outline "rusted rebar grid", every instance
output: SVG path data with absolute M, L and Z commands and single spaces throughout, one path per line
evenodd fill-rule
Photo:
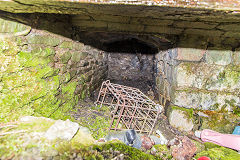
M 100 106 L 105 105 L 111 106 L 112 113 L 111 111 L 112 120 L 110 126 L 110 130 L 114 130 L 135 129 L 137 132 L 142 133 L 151 134 L 157 121 L 159 115 L 163 109 L 162 105 L 157 104 L 141 92 L 139 89 L 122 85 L 112 83 L 108 80 L 103 82 L 98 96 L 97 102 Z

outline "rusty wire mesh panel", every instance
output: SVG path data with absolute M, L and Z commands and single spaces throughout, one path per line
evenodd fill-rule
M 98 97 L 97 102 L 100 106 L 105 105 L 111 106 L 112 112 L 111 111 L 112 119 L 110 129 L 112 130 L 135 129 L 137 132 L 151 134 L 156 123 L 158 116 L 164 108 L 162 106 L 157 104 L 150 99 L 145 95 L 138 89 L 117 84 L 110 83 L 110 81 L 103 81 Z

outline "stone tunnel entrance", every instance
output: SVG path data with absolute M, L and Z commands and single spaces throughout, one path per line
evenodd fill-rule
M 171 84 L 173 81 L 173 57 L 174 51 L 173 53 L 168 50 L 172 45 L 167 41 L 157 37 L 129 34 L 124 34 L 93 32 L 82 32 L 78 34 L 81 41 L 87 44 L 95 47 L 103 51 L 104 55 L 104 62 L 107 66 L 106 76 L 102 81 L 107 79 L 114 83 L 140 89 L 143 93 L 147 95 L 152 99 L 158 100 L 162 101 L 161 104 L 166 104 L 166 101 L 170 101 Z M 94 99 L 96 99 L 99 88 L 94 94 Z
M 151 91 L 154 86 L 154 70 L 155 66 L 154 62 L 155 58 L 155 54 L 158 52 L 157 48 L 153 48 L 142 42 L 136 39 L 128 39 L 123 41 L 119 41 L 107 44 L 107 54 L 108 74 L 108 78 L 111 82 L 125 85 L 141 89 L 145 93 Z

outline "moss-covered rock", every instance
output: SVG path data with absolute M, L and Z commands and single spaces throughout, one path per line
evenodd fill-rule
M 128 146 L 127 145 L 122 143 L 118 141 L 114 142 L 115 141 L 110 141 L 110 142 L 102 144 L 103 145 L 97 145 L 93 146 L 93 149 L 98 151 L 102 154 L 105 159 L 109 159 L 114 158 L 114 155 L 111 154 L 115 151 L 117 151 L 124 155 L 124 159 L 130 160 L 149 159 L 149 160 L 158 159 L 160 160 L 160 157 L 155 156 L 148 154 L 145 153 L 135 148 Z
M 67 52 L 61 56 L 61 62 L 65 64 L 71 59 L 72 54 L 69 52 Z
M 61 41 L 59 38 L 48 35 L 39 35 L 33 34 L 26 37 L 28 43 L 31 44 L 41 44 L 54 47 L 55 46 L 59 45 Z
M 1 89 L 0 98 L 0 107 L 1 111 L 0 115 L 0 122 L 12 121 L 13 120 L 18 119 L 19 116 L 30 115 L 34 115 L 58 118 L 62 118 L 65 119 L 70 117 L 64 117 L 65 112 L 71 109 L 76 103 L 76 96 L 74 93 L 76 86 L 76 82 L 66 82 L 70 81 L 69 76 L 64 76 L 63 78 L 65 83 L 64 85 L 60 85 L 60 79 L 62 79 L 62 76 L 59 75 L 59 69 L 51 67 L 48 64 L 52 63 L 55 52 L 52 47 L 45 47 L 43 46 L 39 47 L 35 46 L 36 50 L 31 50 L 31 52 L 26 52 L 20 51 L 20 49 L 15 42 L 8 39 L 4 39 L 0 41 L 0 60 L 1 64 L 0 81 L 0 91 Z
M 238 123 L 238 116 L 229 112 L 213 111 L 204 111 L 202 112 L 209 116 L 207 117 L 201 117 L 201 124 L 200 129 L 209 129 L 222 133 L 229 133 L 229 134 L 233 132 L 234 128 Z
M 69 41 L 65 41 L 58 47 L 63 48 L 73 49 L 73 42 Z
M 81 61 L 79 60 L 84 60 L 88 55 L 88 53 L 86 52 L 74 52 L 72 56 L 72 61 L 77 62 Z
M 205 150 L 205 145 L 201 143 L 194 140 L 191 140 L 195 145 L 197 149 L 196 154 L 201 152 Z
M 239 156 L 238 152 L 232 150 L 224 147 L 214 147 L 216 148 L 211 148 L 205 151 L 203 151 L 199 153 L 195 156 L 196 159 L 203 156 L 207 156 L 208 157 L 212 160 L 222 159 L 227 160 L 239 160 L 240 158 L 240 154 Z
M 168 109 L 168 116 L 170 125 L 171 125 L 175 128 L 181 130 L 179 131 L 187 132 L 192 130 L 194 126 L 193 121 L 193 109 L 187 109 L 175 106 L 169 106 Z
M 156 156 L 158 156 L 163 159 L 171 159 L 172 157 L 170 149 L 165 145 L 159 145 L 161 144 L 157 145 L 154 145 L 153 148 L 155 148 L 151 150 L 153 150 L 154 153 L 155 151 Z

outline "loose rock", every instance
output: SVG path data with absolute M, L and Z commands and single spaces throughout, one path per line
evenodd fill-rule
M 45 136 L 48 140 L 53 140 L 57 138 L 63 139 L 66 140 L 71 140 L 73 137 L 77 132 L 79 128 L 79 124 L 75 123 L 76 122 L 72 122 L 69 120 L 64 121 L 60 120 L 58 120 L 46 131 Z
M 197 149 L 194 143 L 193 144 L 189 138 L 185 136 L 180 136 L 182 137 L 177 137 L 169 142 L 170 148 L 172 152 L 172 155 L 175 159 L 180 160 L 190 160 L 193 156 L 197 150 Z
M 142 137 L 141 135 L 142 147 L 147 150 L 151 149 L 153 145 L 155 145 L 154 141 L 149 137 L 145 135 L 143 135 Z
M 170 115 L 169 120 L 170 125 L 174 127 L 175 128 L 180 129 L 178 130 L 188 132 L 192 130 L 194 125 L 193 124 L 192 120 L 187 117 L 186 116 L 184 113 L 184 111 L 178 110 L 176 110 L 176 109 L 172 111 Z

